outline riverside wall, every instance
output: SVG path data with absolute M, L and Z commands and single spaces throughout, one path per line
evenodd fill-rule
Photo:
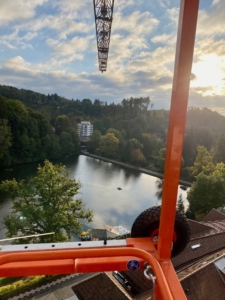
M 162 179 L 164 178 L 164 174 L 146 169 L 144 168 L 138 167 L 128 164 L 122 162 L 107 158 L 92 154 L 88 152 L 82 151 L 81 154 L 87 156 L 97 159 L 98 159 L 105 162 L 109 162 L 132 170 L 140 171 L 139 172 L 154 176 L 159 178 Z M 183 180 L 180 180 L 178 184 L 190 187 L 192 183 L 192 182 L 187 181 Z

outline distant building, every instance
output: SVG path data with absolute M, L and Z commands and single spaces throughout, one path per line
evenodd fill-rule
M 86 121 L 82 121 L 81 123 L 78 123 L 78 135 L 81 136 L 86 136 L 84 137 L 90 136 L 93 132 L 93 126 L 90 122 Z

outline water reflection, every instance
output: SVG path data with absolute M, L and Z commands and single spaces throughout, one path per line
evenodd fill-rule
M 129 230 L 137 216 L 144 210 L 159 203 L 156 195 L 157 189 L 156 184 L 157 178 L 149 175 L 108 163 L 88 157 L 80 155 L 79 157 L 52 161 L 55 163 L 60 163 L 65 164 L 70 172 L 70 177 L 78 179 L 82 184 L 82 188 L 76 198 L 82 198 L 86 207 L 92 209 L 94 214 L 94 219 L 90 227 L 98 227 L 106 224 L 114 226 L 122 225 Z M 18 166 L 14 168 L 13 176 L 19 180 L 35 174 L 38 163 Z M 3 216 L 9 212 L 11 205 L 11 199 L 6 199 L 0 206 L 0 230 L 2 227 Z M 178 190 L 182 193 L 183 199 L 186 199 L 186 191 Z M 5 234 L 4 229 L 0 233 L 0 238 L 3 238 Z M 122 190 L 116 188 L 121 186 Z
M 156 205 L 161 205 L 162 200 L 163 184 L 164 181 L 158 178 L 155 182 L 156 184 L 156 194 L 155 192 L 156 198 L 157 198 Z M 186 210 L 188 208 L 189 204 L 187 200 L 187 193 L 189 189 L 186 185 L 184 189 L 184 186 L 180 185 L 178 188 L 178 192 L 177 197 L 178 199 L 181 194 L 183 200 L 183 204 L 184 204 Z
M 156 190 L 157 188 L 156 194 L 155 194 L 158 200 L 161 200 L 162 198 L 163 181 L 164 180 L 158 179 L 156 181 Z
M 136 171 L 123 168 L 119 166 L 104 162 L 89 157 L 81 156 L 79 158 L 77 167 L 72 170 L 71 175 L 72 178 L 79 178 L 83 186 L 81 189 L 82 198 L 87 207 L 93 209 L 94 213 L 94 220 L 92 226 L 95 227 L 101 226 L 105 224 L 115 225 L 122 225 L 130 229 L 136 216 L 148 207 L 155 205 L 156 200 L 155 191 L 155 182 L 156 178 Z M 116 188 L 121 186 L 122 190 Z

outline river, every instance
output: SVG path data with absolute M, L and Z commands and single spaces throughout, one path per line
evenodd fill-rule
M 81 155 L 78 157 L 58 160 L 52 162 L 65 164 L 70 172 L 70 177 L 75 178 L 81 182 L 82 187 L 77 198 L 81 198 L 88 209 L 93 209 L 94 217 L 93 222 L 89 224 L 89 228 L 94 228 L 101 227 L 105 224 L 115 226 L 120 225 L 130 230 L 134 220 L 141 212 L 149 207 L 160 204 L 156 196 L 157 188 L 156 182 L 157 178 L 137 171 L 125 168 L 85 156 Z M 18 180 L 34 175 L 38 164 L 32 163 L 13 167 L 13 170 L 9 169 L 1 173 L 0 180 L 10 179 L 14 177 Z M 0 204 L 0 239 L 5 238 L 5 229 L 3 223 L 3 217 L 10 212 L 12 203 L 11 199 L 5 199 Z M 178 195 L 182 194 L 185 205 L 188 205 L 186 200 L 187 192 L 179 188 Z M 123 190 L 117 190 L 119 186 Z

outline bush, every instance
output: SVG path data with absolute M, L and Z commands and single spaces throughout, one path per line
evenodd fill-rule
M 18 294 L 26 291 L 32 288 L 34 288 L 38 286 L 48 282 L 57 277 L 56 275 L 53 275 L 49 277 L 47 277 L 43 275 L 44 276 L 37 276 L 27 277 L 19 280 L 11 284 L 0 287 L 0 293 L 1 297 L 0 299 L 6 299 L 10 297 L 12 297 Z

